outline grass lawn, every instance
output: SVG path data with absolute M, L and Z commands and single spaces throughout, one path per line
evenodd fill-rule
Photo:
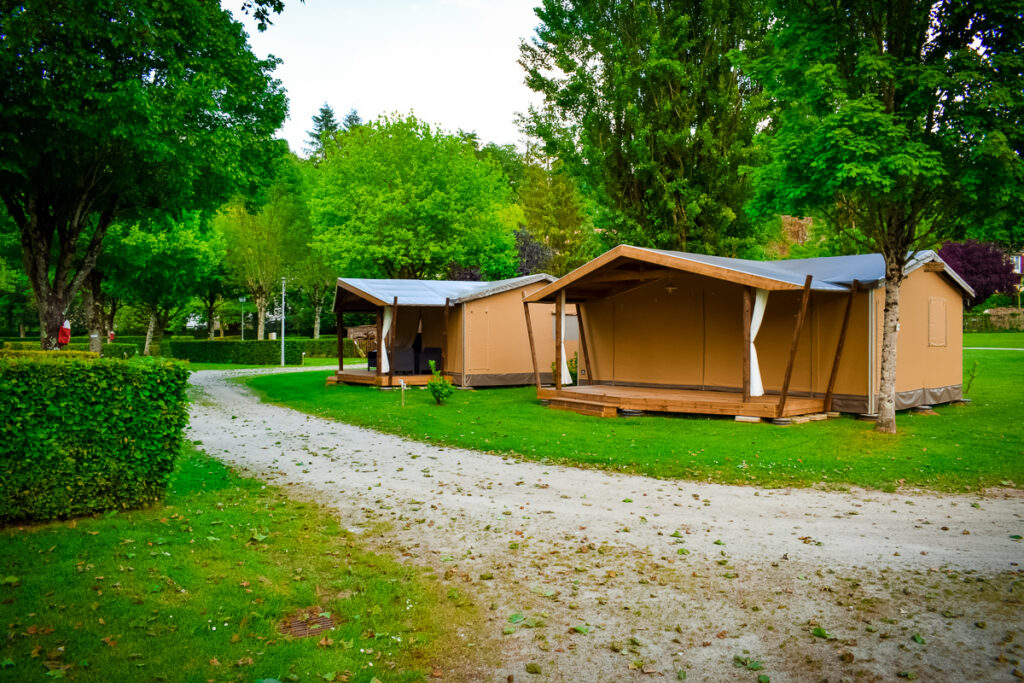
M 255 365 L 224 363 L 211 363 L 189 362 L 189 368 L 196 371 L 203 370 L 226 370 L 249 369 L 263 369 L 277 367 L 281 367 L 272 365 Z M 310 366 L 337 367 L 337 359 L 333 358 L 306 358 L 303 364 L 305 366 Z M 366 358 L 347 358 L 343 361 L 346 366 L 353 365 L 366 365 Z M 287 365 L 284 367 L 300 367 L 297 365 Z
M 0 530 L 0 614 L 8 632 L 0 649 L 0 681 L 47 680 L 47 676 L 79 681 L 253 681 L 266 678 L 284 681 L 422 681 L 450 645 L 443 625 L 476 621 L 471 609 L 456 606 L 425 572 L 364 551 L 327 510 L 288 499 L 279 489 L 233 475 L 220 463 L 190 449 L 182 458 L 164 504 L 150 509 Z M 279 623 L 298 612 L 311 619 L 332 619 L 336 625 L 313 637 L 293 638 L 278 632 Z
M 964 366 L 968 371 L 977 360 L 979 367 L 969 395 L 973 405 L 938 407 L 938 416 L 899 414 L 897 436 L 875 434 L 871 425 L 849 417 L 788 427 L 736 423 L 730 419 L 649 416 L 634 418 L 603 419 L 548 409 L 537 403 L 533 387 L 456 392 L 447 405 L 436 407 L 426 390 L 408 390 L 405 409 L 401 408 L 399 392 L 352 386 L 325 387 L 321 373 L 266 375 L 246 380 L 269 401 L 307 412 L 432 443 L 466 447 L 544 461 L 599 467 L 656 477 L 769 486 L 850 485 L 889 490 L 902 486 L 961 491 L 1004 485 L 1024 485 L 1024 354 L 995 351 L 966 351 Z
M 1024 349 L 1024 332 L 973 332 L 963 334 L 963 343 L 964 347 L 982 347 L 1005 348 L 1015 348 Z

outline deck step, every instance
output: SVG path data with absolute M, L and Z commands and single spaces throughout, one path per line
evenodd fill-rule
M 572 411 L 580 414 L 601 417 L 613 417 L 617 416 L 617 408 L 613 405 L 609 405 L 597 402 L 565 398 L 553 398 L 549 400 L 549 407 L 555 409 Z

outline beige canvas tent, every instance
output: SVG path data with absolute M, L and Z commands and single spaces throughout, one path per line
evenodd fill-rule
M 559 407 L 605 416 L 625 409 L 780 418 L 832 410 L 872 414 L 876 409 L 880 378 L 885 265 L 880 254 L 764 262 L 647 249 L 621 245 L 529 296 L 528 301 L 577 306 L 581 333 L 580 386 L 564 386 L 557 376 L 554 389 L 538 388 L 540 397 Z M 896 391 L 898 409 L 960 399 L 962 376 L 962 296 L 971 288 L 932 251 L 918 252 L 908 265 L 901 293 Z
M 434 360 L 437 368 L 457 385 L 468 387 L 518 385 L 550 380 L 554 351 L 550 339 L 535 355 L 530 353 L 529 338 L 547 339 L 554 326 L 554 305 L 530 306 L 528 321 L 523 298 L 555 280 L 551 275 L 539 274 L 504 280 L 488 282 L 338 278 L 333 309 L 339 320 L 339 351 L 345 331 L 341 324 L 342 313 L 365 312 L 377 313 L 378 352 L 371 353 L 367 369 L 344 369 L 339 356 L 339 370 L 327 381 L 391 387 L 403 381 L 408 385 L 425 384 L 430 378 L 428 360 Z M 568 340 L 569 353 L 575 351 L 575 342 Z M 528 334 L 528 322 L 534 334 Z

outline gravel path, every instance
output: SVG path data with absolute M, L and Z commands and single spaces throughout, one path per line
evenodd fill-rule
M 192 375 L 197 391 L 189 433 L 207 452 L 252 475 L 295 488 L 297 494 L 336 508 L 346 524 L 369 544 L 430 568 L 489 613 L 484 627 L 459 634 L 466 647 L 441 665 L 445 680 L 639 680 L 659 675 L 673 681 L 681 670 L 692 680 L 757 680 L 747 658 L 761 662 L 772 681 L 823 679 L 892 680 L 900 671 L 933 680 L 980 680 L 1024 670 L 1016 632 L 1021 627 L 1023 545 L 1010 537 L 1024 533 L 1024 495 L 1011 489 L 974 497 L 860 491 L 772 490 L 653 479 L 519 461 L 467 450 L 434 447 L 261 403 L 244 387 L 224 380 L 237 372 L 204 371 Z M 815 637 L 816 627 L 831 637 Z

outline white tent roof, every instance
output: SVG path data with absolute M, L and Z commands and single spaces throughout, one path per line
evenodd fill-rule
M 392 305 L 396 299 L 399 306 L 444 306 L 447 299 L 450 304 L 463 303 L 514 289 L 537 282 L 549 283 L 555 281 L 555 277 L 545 274 L 537 274 L 490 282 L 398 279 L 339 278 L 337 282 L 336 299 L 339 291 L 344 290 L 378 306 Z

